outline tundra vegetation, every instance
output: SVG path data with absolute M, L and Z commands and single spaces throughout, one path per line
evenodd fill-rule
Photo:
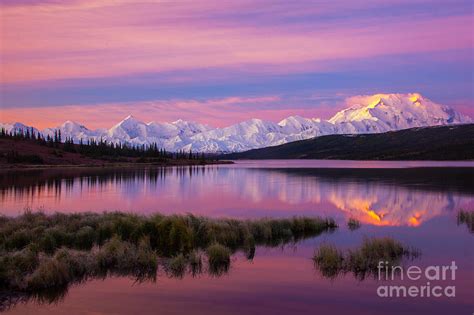
M 115 212 L 99 214 L 95 213 L 85 213 L 69 214 L 59 213 L 48 215 L 41 212 L 27 211 L 18 217 L 0 217 L 0 301 L 2 297 L 1 292 L 16 292 L 20 294 L 34 294 L 48 297 L 49 292 L 65 290 L 71 284 L 78 283 L 94 278 L 103 278 L 114 275 L 132 277 L 138 281 L 155 280 L 159 267 L 169 277 L 183 277 L 187 272 L 194 276 L 205 272 L 217 276 L 223 275 L 229 270 L 232 254 L 241 251 L 249 259 L 254 258 L 256 245 L 273 247 L 295 242 L 333 230 L 337 227 L 335 220 L 323 218 L 295 217 L 287 219 L 262 219 L 252 220 L 214 219 L 195 216 L 191 214 L 166 216 L 161 214 L 147 216 Z
M 382 238 L 365 238 L 361 246 L 355 249 L 350 249 L 343 251 L 330 244 L 322 244 L 316 250 L 314 254 L 313 259 L 316 269 L 326 278 L 335 278 L 340 275 L 348 273 L 352 273 L 357 279 L 362 280 L 370 276 L 377 277 L 380 271 L 383 277 L 386 270 L 399 265 L 404 258 L 417 258 L 421 253 L 415 249 L 407 247 L 398 241 L 388 237 Z

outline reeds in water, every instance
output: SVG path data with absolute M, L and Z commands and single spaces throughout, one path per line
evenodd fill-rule
M 202 252 L 207 258 L 207 270 L 209 274 L 219 276 L 229 271 L 232 253 L 243 251 L 249 260 L 253 258 L 256 246 L 277 246 L 315 236 L 338 227 L 333 219 L 319 218 L 297 217 L 286 219 L 264 219 L 252 220 L 214 219 L 190 215 L 176 215 L 166 216 L 159 214 L 145 216 L 115 212 L 99 214 L 92 213 L 47 215 L 28 211 L 17 217 L 0 217 L 0 290 L 32 293 L 41 290 L 57 289 L 92 278 L 99 278 L 114 275 L 132 277 L 139 281 L 155 279 L 160 264 L 170 277 L 182 277 L 188 272 L 195 276 L 203 272 Z
M 398 241 L 388 237 L 381 238 L 365 238 L 361 246 L 355 249 L 343 251 L 337 249 L 334 245 L 322 244 L 315 252 L 313 259 L 316 268 L 320 271 L 322 275 L 328 278 L 334 278 L 341 274 L 352 272 L 356 278 L 361 280 L 369 276 L 377 276 L 380 266 L 379 262 L 383 262 L 382 268 L 390 268 L 400 263 L 403 258 L 414 258 L 419 256 L 420 252 L 412 248 L 407 247 Z

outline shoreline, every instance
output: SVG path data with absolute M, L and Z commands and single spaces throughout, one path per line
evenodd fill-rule
M 0 172 L 9 171 L 36 170 L 41 169 L 56 169 L 65 168 L 69 169 L 78 168 L 112 168 L 123 167 L 128 168 L 151 167 L 163 167 L 186 166 L 196 166 L 219 165 L 223 165 L 234 164 L 234 162 L 229 160 L 224 160 L 222 161 L 194 161 L 190 163 L 190 161 L 176 161 L 169 163 L 135 163 L 131 162 L 123 163 L 84 164 L 57 164 L 43 165 L 39 164 L 35 165 L 31 164 L 2 164 L 1 167 Z

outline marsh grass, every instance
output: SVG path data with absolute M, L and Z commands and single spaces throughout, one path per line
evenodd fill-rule
M 325 278 L 334 278 L 341 274 L 351 272 L 357 279 L 362 280 L 369 276 L 377 276 L 379 271 L 378 268 L 380 261 L 384 262 L 382 271 L 400 264 L 404 258 L 409 258 L 413 259 L 419 256 L 420 252 L 415 249 L 407 247 L 398 241 L 388 237 L 382 238 L 366 238 L 360 247 L 352 250 L 340 251 L 334 245 L 322 244 L 315 252 L 313 259 L 315 266 Z
M 468 228 L 471 233 L 474 233 L 474 211 L 466 211 L 462 210 L 458 212 L 457 217 L 457 224 L 460 225 L 465 224 Z
M 202 262 L 202 258 L 201 254 L 196 251 L 194 251 L 189 254 L 188 259 L 192 276 L 194 277 L 202 273 L 202 269 L 203 265 Z
M 316 236 L 324 232 L 331 231 L 337 227 L 333 219 L 296 217 L 288 219 L 265 219 L 251 220 L 213 219 L 188 215 L 165 216 L 158 214 L 151 216 L 144 216 L 116 212 L 100 214 L 91 213 L 47 215 L 41 212 L 26 211 L 23 215 L 16 217 L 0 217 L 0 291 L 21 292 L 36 294 L 41 291 L 50 292 L 93 278 L 103 278 L 113 275 L 131 277 L 139 281 L 155 281 L 159 265 L 169 276 L 181 278 L 188 272 L 195 276 L 203 273 L 203 255 L 207 256 L 207 273 L 218 276 L 228 272 L 230 264 L 230 256 L 237 251 L 243 252 L 248 259 L 253 259 L 256 246 L 278 246 L 288 243 L 295 243 L 302 239 Z
M 206 251 L 207 252 L 209 267 L 209 273 L 212 275 L 219 276 L 225 273 L 229 270 L 230 264 L 230 259 L 231 253 L 230 249 L 218 243 L 214 243 L 209 246 Z
M 344 257 L 342 252 L 337 249 L 334 245 L 326 244 L 322 244 L 316 251 L 313 258 L 315 264 L 323 275 L 328 278 L 335 278 L 340 272 L 343 268 Z
M 349 229 L 349 230 L 353 231 L 359 229 L 361 226 L 361 222 L 358 220 L 354 218 L 349 218 L 347 225 Z
M 203 273 L 203 266 L 202 257 L 201 253 L 195 250 L 186 255 L 179 254 L 171 258 L 164 258 L 162 261 L 165 273 L 170 277 L 175 278 L 183 278 L 186 274 L 190 274 L 193 278 Z
M 164 216 L 159 214 L 151 216 L 143 216 L 118 212 L 99 214 L 92 213 L 70 214 L 57 213 L 52 215 L 47 215 L 41 212 L 33 212 L 29 211 L 18 217 L 1 217 L 0 222 L 0 250 L 11 251 L 20 250 L 33 243 L 42 252 L 53 253 L 59 248 L 64 247 L 81 250 L 89 250 L 96 246 L 101 246 L 108 240 L 115 238 L 137 245 L 143 238 L 148 238 L 150 247 L 163 257 L 172 257 L 180 253 L 186 254 L 197 248 L 206 249 L 211 243 L 220 243 L 233 250 L 245 249 L 250 250 L 255 246 L 276 246 L 291 242 L 296 242 L 304 238 L 313 237 L 336 228 L 336 224 L 333 219 L 298 217 L 287 219 L 263 219 L 253 220 L 213 219 L 191 215 L 178 215 Z
M 168 269 L 172 276 L 177 278 L 181 278 L 184 277 L 188 263 L 184 255 L 183 254 L 179 254 L 169 260 Z

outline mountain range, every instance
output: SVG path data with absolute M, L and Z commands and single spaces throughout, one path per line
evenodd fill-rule
M 125 143 L 138 145 L 155 143 L 168 151 L 189 150 L 196 152 L 240 152 L 253 149 L 279 145 L 299 140 L 303 140 L 325 135 L 342 134 L 361 134 L 380 133 L 418 127 L 473 123 L 473 119 L 457 112 L 448 106 L 437 104 L 417 93 L 407 94 L 380 94 L 350 98 L 348 102 L 348 108 L 338 112 L 328 120 L 291 116 L 277 123 L 258 119 L 251 119 L 223 128 L 215 128 L 202 124 L 180 120 L 169 123 L 143 122 L 132 116 L 127 117 L 109 129 L 100 129 L 92 130 L 77 122 L 68 121 L 55 128 L 47 128 L 41 131 L 34 129 L 44 135 L 52 135 L 56 129 L 60 129 L 63 137 L 71 137 L 77 144 L 81 139 L 87 143 L 88 139 L 103 140 L 115 143 Z M 12 124 L 0 123 L 0 128 L 4 128 L 8 131 L 14 131 L 23 130 L 30 127 L 18 122 Z

